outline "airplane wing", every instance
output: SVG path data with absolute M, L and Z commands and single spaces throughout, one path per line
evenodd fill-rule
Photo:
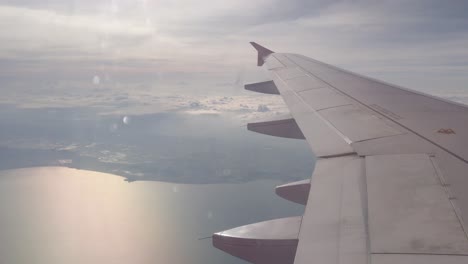
M 269 94 L 280 94 L 290 110 L 292 118 L 249 124 L 250 130 L 265 134 L 306 140 L 317 159 L 312 179 L 278 186 L 275 193 L 289 200 L 306 205 L 304 216 L 278 219 L 240 227 L 213 234 L 213 246 L 253 263 L 386 264 L 433 264 L 440 263 L 457 264 L 468 263 L 468 110 L 466 106 L 362 76 L 300 55 L 274 52 L 255 43 L 251 43 L 258 52 L 258 65 L 266 67 L 271 73 L 272 81 L 246 85 L 246 89 Z

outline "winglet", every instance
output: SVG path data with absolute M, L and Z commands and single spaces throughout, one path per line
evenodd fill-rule
M 257 64 L 258 66 L 262 66 L 264 63 L 264 59 L 269 55 L 273 53 L 275 53 L 274 52 L 254 42 L 250 42 L 250 43 L 258 52 L 258 59 Z

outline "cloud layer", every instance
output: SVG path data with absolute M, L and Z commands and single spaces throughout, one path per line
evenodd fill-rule
M 297 0 L 293 1 L 266 0 L 256 1 L 201 1 L 181 0 L 177 1 L 123 0 L 101 1 L 41 1 L 26 0 L 0 2 L 0 74 L 2 101 L 14 100 L 29 104 L 28 95 L 35 94 L 35 100 L 45 103 L 60 95 L 66 100 L 70 94 L 81 96 L 77 89 L 87 91 L 78 101 L 99 100 L 100 92 L 89 92 L 89 88 L 106 89 L 109 97 L 126 90 L 130 97 L 139 97 L 141 86 L 150 89 L 152 95 L 181 94 L 215 95 L 240 94 L 232 88 L 246 81 L 245 73 L 254 72 L 255 52 L 247 43 L 255 40 L 275 50 L 301 53 L 367 75 L 412 88 L 438 94 L 445 92 L 465 93 L 468 65 L 468 17 L 465 12 L 467 5 L 465 1 L 440 2 L 435 0 L 425 1 L 334 1 L 330 0 L 312 1 Z M 257 71 L 250 79 L 255 81 L 266 77 Z M 26 96 L 12 95 L 13 90 Z

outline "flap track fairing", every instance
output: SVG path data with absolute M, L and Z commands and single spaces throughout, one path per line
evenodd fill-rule
M 269 121 L 253 123 L 247 123 L 247 130 L 263 134 L 279 137 L 297 139 L 306 139 L 293 117 L 288 119 L 284 119 L 280 120 Z
M 270 80 L 270 81 L 261 82 L 249 84 L 247 84 L 243 87 L 247 90 L 256 92 L 260 93 L 269 94 L 273 94 L 278 95 L 280 94 L 274 82 Z

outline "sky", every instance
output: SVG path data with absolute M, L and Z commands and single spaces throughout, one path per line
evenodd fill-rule
M 467 1 L 414 0 L 370 1 L 366 0 L 340 1 L 325 0 L 311 1 L 248 0 L 222 1 L 125 0 L 97 1 L 54 0 L 44 1 L 29 0 L 7 1 L 0 2 L 0 102 L 28 108 L 61 107 L 100 107 L 100 114 L 135 114 L 180 111 L 196 114 L 235 112 L 243 119 L 250 120 L 272 114 L 287 112 L 277 97 L 260 96 L 242 92 L 243 83 L 267 80 L 269 76 L 255 66 L 256 54 L 247 42 L 256 41 L 275 51 L 298 53 L 366 75 L 461 102 L 467 102 L 468 30 Z

